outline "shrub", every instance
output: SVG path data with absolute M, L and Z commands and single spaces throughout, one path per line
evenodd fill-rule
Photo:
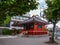
M 13 30 L 14 29 L 11 30 L 10 30 L 6 28 L 2 29 L 2 34 L 5 35 L 14 35 L 19 34 L 19 30 L 15 30 L 17 29 Z
M 8 29 L 4 28 L 3 30 L 2 28 L 2 34 L 5 35 L 10 35 L 11 33 L 12 32 Z

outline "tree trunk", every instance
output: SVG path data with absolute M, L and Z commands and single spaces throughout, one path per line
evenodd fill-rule
M 55 30 L 56 24 L 57 23 L 53 23 L 53 27 L 52 34 L 49 40 L 53 43 L 55 42 L 54 37 Z

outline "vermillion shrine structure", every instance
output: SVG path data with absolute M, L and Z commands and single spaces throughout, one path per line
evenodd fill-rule
M 21 22 L 16 23 L 16 26 L 23 26 L 24 28 L 20 30 L 20 34 L 22 31 L 27 31 L 27 35 L 40 35 L 47 34 L 48 33 L 46 29 L 45 25 L 48 24 L 47 22 L 35 16 L 34 16 L 30 18 Z

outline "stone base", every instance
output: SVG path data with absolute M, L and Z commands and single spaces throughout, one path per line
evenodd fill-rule
M 35 31 L 32 31 L 28 32 L 28 35 L 41 35 L 48 34 L 48 32 L 46 31 L 37 31 L 39 32 Z

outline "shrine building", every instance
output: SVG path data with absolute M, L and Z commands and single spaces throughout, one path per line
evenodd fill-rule
M 39 35 L 48 34 L 47 30 L 46 29 L 45 25 L 49 23 L 35 16 L 32 16 L 32 17 L 28 19 L 21 22 L 18 21 L 15 26 L 22 26 L 24 28 L 20 30 L 20 34 L 21 32 L 22 31 L 27 31 L 28 32 L 27 35 Z

